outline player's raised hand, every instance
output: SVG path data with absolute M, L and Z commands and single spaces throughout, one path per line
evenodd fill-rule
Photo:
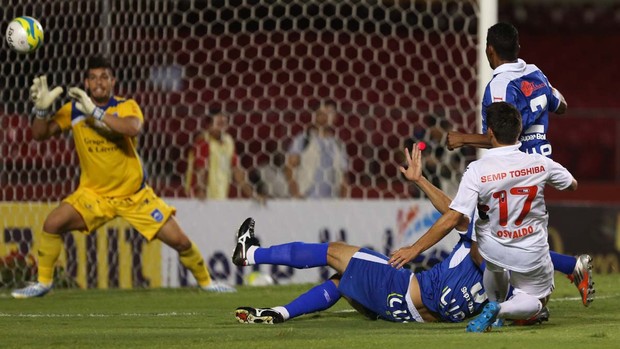
M 409 247 L 404 247 L 397 250 L 392 253 L 388 263 L 395 268 L 400 269 L 419 255 L 414 251 L 413 246 L 407 246 Z
M 453 150 L 457 148 L 462 147 L 464 144 L 462 138 L 462 134 L 459 132 L 451 131 L 447 133 L 446 145 L 448 149 L 449 150 Z
M 75 107 L 82 112 L 87 116 L 92 116 L 99 120 L 103 119 L 104 112 L 102 109 L 97 107 L 85 91 L 77 87 L 70 88 L 68 93 L 71 98 L 75 101 Z
M 408 167 L 406 168 L 399 166 L 400 172 L 404 174 L 406 178 L 414 182 L 419 181 L 422 176 L 421 148 L 419 144 L 415 143 L 412 147 L 411 154 L 408 148 L 405 148 L 405 154 L 407 162 Z
M 30 98 L 34 103 L 36 112 L 46 113 L 54 102 L 63 91 L 63 87 L 56 87 L 50 91 L 48 87 L 46 76 L 39 76 L 34 79 L 32 84 L 30 88 Z

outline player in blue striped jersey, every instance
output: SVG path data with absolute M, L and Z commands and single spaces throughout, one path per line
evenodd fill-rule
M 493 77 L 486 87 L 482 101 L 482 130 L 484 134 L 468 134 L 456 132 L 449 132 L 447 139 L 447 147 L 451 150 L 466 145 L 483 148 L 490 148 L 490 141 L 487 136 L 486 109 L 491 103 L 504 101 L 513 105 L 518 109 L 522 117 L 522 132 L 519 140 L 521 144 L 520 150 L 526 153 L 537 153 L 552 158 L 552 147 L 547 138 L 550 111 L 560 115 L 567 111 L 567 104 L 561 93 L 551 85 L 547 78 L 539 68 L 518 58 L 518 54 L 520 49 L 518 31 L 515 27 L 507 23 L 498 23 L 489 28 L 487 35 L 486 55 L 493 72 Z M 552 261 L 556 270 L 566 274 L 579 290 L 584 306 L 588 306 L 593 300 L 594 289 L 591 271 L 592 267 L 590 255 L 585 254 L 575 257 L 551 252 Z
M 504 101 L 515 106 L 521 112 L 523 129 L 520 139 L 522 145 L 520 149 L 527 153 L 537 153 L 551 157 L 552 149 L 547 137 L 547 132 L 549 124 L 549 111 L 559 114 L 565 113 L 567 109 L 567 104 L 561 93 L 551 85 L 547 78 L 537 66 L 527 63 L 518 57 L 520 47 L 517 29 L 509 23 L 498 23 L 488 29 L 486 55 L 493 72 L 493 77 L 486 87 L 482 101 L 482 130 L 484 134 L 467 134 L 455 132 L 450 132 L 447 140 L 447 145 L 450 150 L 467 145 L 484 148 L 490 148 L 491 144 L 487 136 L 486 109 L 491 103 Z

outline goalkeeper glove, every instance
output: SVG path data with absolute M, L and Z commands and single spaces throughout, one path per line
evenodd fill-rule
M 76 108 L 88 116 L 92 116 L 98 120 L 102 120 L 105 114 L 105 111 L 95 105 L 85 91 L 81 89 L 76 87 L 69 88 L 69 96 L 74 99 Z
M 34 112 L 37 118 L 45 118 L 48 114 L 50 107 L 53 103 L 63 91 L 63 87 L 57 87 L 50 91 L 48 87 L 46 76 L 43 75 L 35 78 L 30 88 L 30 98 L 35 104 L 34 108 Z

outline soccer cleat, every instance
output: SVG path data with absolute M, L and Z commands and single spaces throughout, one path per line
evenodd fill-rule
M 491 330 L 492 325 L 495 321 L 500 310 L 500 306 L 498 302 L 490 302 L 485 305 L 480 315 L 473 320 L 467 325 L 466 332 L 486 332 Z
M 576 257 L 577 261 L 573 273 L 567 276 L 577 288 L 581 296 L 583 305 L 587 307 L 593 301 L 595 292 L 594 285 L 592 278 L 592 259 L 589 255 L 585 254 Z
M 37 297 L 41 297 L 48 293 L 52 288 L 52 286 L 46 286 L 42 284 L 37 282 L 38 283 L 33 283 L 23 288 L 19 289 L 13 290 L 11 294 L 14 298 L 20 299 Z
M 201 286 L 201 289 L 208 292 L 219 293 L 232 293 L 237 291 L 235 287 L 222 283 L 211 282 L 209 285 L 205 286 Z
M 537 314 L 532 317 L 528 319 L 526 319 L 514 320 L 511 325 L 514 326 L 528 326 L 532 325 L 541 324 L 544 322 L 549 321 L 549 319 L 550 313 L 548 307 L 544 306 Z
M 255 221 L 251 218 L 247 218 L 242 224 L 239 229 L 237 236 L 237 244 L 232 256 L 232 260 L 234 264 L 240 266 L 244 266 L 248 265 L 247 257 L 247 253 L 248 249 L 252 246 L 260 246 L 260 245 L 254 235 L 254 229 Z
M 270 324 L 283 323 L 284 321 L 283 315 L 273 309 L 267 308 L 240 307 L 236 309 L 235 314 L 236 319 L 241 323 L 261 323 Z

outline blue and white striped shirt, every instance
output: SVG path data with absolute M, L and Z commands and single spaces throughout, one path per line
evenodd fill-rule
M 517 63 L 505 63 L 496 68 L 493 73 L 493 77 L 486 87 L 482 102 L 482 132 L 487 133 L 486 109 L 491 103 L 504 101 L 513 105 L 518 109 L 522 116 L 523 129 L 520 139 L 522 145 L 520 150 L 527 153 L 538 153 L 551 158 L 552 152 L 551 146 L 547 139 L 547 134 L 549 118 L 549 111 L 556 111 L 560 105 L 560 99 L 553 94 L 553 89 L 547 78 L 539 68 L 518 58 Z

